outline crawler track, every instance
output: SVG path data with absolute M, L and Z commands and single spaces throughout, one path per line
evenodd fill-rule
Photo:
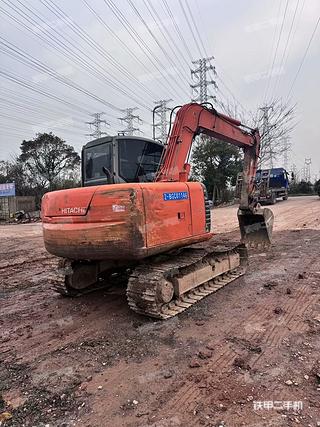
M 231 242 L 218 246 L 214 238 L 213 241 L 193 245 L 168 254 L 156 256 L 139 265 L 131 272 L 125 269 L 120 270 L 86 287 L 76 288 L 71 285 L 70 270 L 72 273 L 72 260 L 60 259 L 57 275 L 52 283 L 53 290 L 63 296 L 68 297 L 78 297 L 102 289 L 109 289 L 127 284 L 127 297 L 130 308 L 140 314 L 160 319 L 167 319 L 182 312 L 206 296 L 218 290 L 245 273 L 247 262 L 247 251 L 244 245 L 235 245 Z M 213 273 L 211 278 L 196 285 L 182 294 L 173 293 L 169 299 L 163 299 L 163 293 L 168 293 L 167 289 L 175 279 L 184 280 L 204 267 L 210 265 L 214 272 L 218 264 L 223 264 L 224 268 L 221 274 Z M 239 253 L 237 265 L 231 262 L 231 258 Z
M 138 313 L 160 319 L 167 319 L 176 315 L 182 312 L 200 300 L 218 290 L 245 273 L 247 262 L 247 252 L 244 245 L 238 245 L 232 248 L 224 246 L 204 247 L 195 245 L 191 247 L 183 249 L 179 255 L 174 257 L 174 261 L 159 257 L 137 267 L 133 272 L 129 280 L 127 290 L 127 295 L 128 303 L 131 309 Z M 174 295 L 170 302 L 163 302 L 162 293 L 162 289 L 166 287 L 169 282 L 173 282 L 178 277 L 183 280 L 190 272 L 200 270 L 205 265 L 210 264 L 214 270 L 216 265 L 237 253 L 240 255 L 239 260 L 239 264 L 217 276 L 216 276 L 179 296 Z
M 58 264 L 58 269 L 57 274 L 53 283 L 52 284 L 52 289 L 56 292 L 65 297 L 77 297 L 94 292 L 98 290 L 109 289 L 126 284 L 128 279 L 128 272 L 126 268 L 121 269 L 117 272 L 113 272 L 108 275 L 103 277 L 99 277 L 98 281 L 88 286 L 81 288 L 76 288 L 71 285 L 70 272 L 72 272 L 72 261 L 67 259 L 61 259 Z

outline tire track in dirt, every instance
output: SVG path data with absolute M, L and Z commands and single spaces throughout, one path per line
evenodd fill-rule
M 211 365 L 207 365 L 208 370 L 209 369 L 214 366 L 215 369 L 219 368 L 221 372 L 222 371 L 229 367 L 234 361 L 234 357 L 239 354 L 230 346 L 229 342 L 226 342 L 220 352 L 216 357 L 211 359 L 210 364 Z M 261 311 L 255 310 L 249 317 L 245 319 L 245 323 L 253 323 L 256 321 L 261 321 Z M 239 325 L 239 321 L 236 319 L 230 327 L 230 328 L 226 333 L 227 336 L 235 333 L 235 328 L 240 327 Z M 186 397 L 186 393 L 195 385 L 187 385 L 185 390 L 181 390 L 182 397 Z M 266 314 L 270 312 L 270 307 L 264 307 L 264 311 Z
M 312 302 L 312 296 L 308 290 L 309 284 L 305 283 L 296 292 L 296 297 L 287 301 L 283 308 L 285 312 L 281 319 L 281 323 L 274 325 L 272 329 L 261 332 L 254 332 L 250 334 L 247 339 L 250 342 L 257 342 L 266 348 L 276 345 L 281 342 L 283 338 L 287 333 L 287 329 L 284 330 L 281 326 L 286 325 L 287 327 L 295 322 L 301 326 L 303 322 L 301 318 Z M 176 411 L 182 412 L 187 411 L 193 401 L 195 401 L 201 395 L 202 391 L 197 384 L 191 384 L 189 383 L 182 387 L 171 402 L 167 406 L 165 413 L 171 414 Z M 235 359 L 241 352 L 237 353 L 227 342 L 226 347 L 217 357 L 210 360 L 209 364 L 205 366 L 206 371 L 213 367 L 215 371 L 219 371 L 217 377 L 221 378 L 222 374 L 231 369 Z M 275 318 L 268 319 L 268 314 L 273 313 L 270 309 L 270 305 L 265 304 L 261 310 L 256 310 L 245 320 L 246 324 L 256 322 L 260 323 L 264 320 L 267 324 Z M 266 351 L 258 355 L 252 355 L 250 358 L 250 366 L 255 367 L 266 355 Z M 226 334 L 234 334 L 235 330 L 239 330 L 239 323 L 235 321 Z M 312 265 L 315 260 L 311 259 L 308 264 Z M 296 317 L 300 317 L 298 321 L 294 321 Z
M 308 310 L 310 308 L 314 306 L 315 302 L 313 298 L 313 295 L 312 290 L 308 296 L 307 294 L 304 299 L 304 303 L 300 310 L 296 313 L 294 313 L 288 321 L 287 326 L 288 330 L 293 330 L 296 332 L 302 332 L 307 329 L 304 319 L 304 315 Z M 279 339 L 274 340 L 273 345 L 275 346 L 279 346 L 281 342 L 287 333 L 286 331 L 277 338 Z M 307 284 L 305 289 L 309 290 L 309 285 Z
M 285 323 L 287 328 L 289 328 L 290 324 L 290 323 L 295 317 L 300 316 L 302 315 L 305 310 L 310 304 L 311 303 L 310 299 L 310 295 L 308 295 L 305 291 L 307 290 L 308 286 L 309 285 L 304 285 L 301 289 L 296 302 L 291 308 L 289 311 L 287 317 L 285 314 L 283 321 L 280 323 Z M 281 334 L 282 333 L 277 333 L 277 328 L 275 328 L 273 335 L 269 337 L 269 345 L 272 347 L 277 340 L 286 334 L 286 332 Z
M 0 271 L 2 271 L 9 268 L 12 268 L 24 266 L 27 264 L 32 264 L 48 260 L 53 261 L 57 260 L 57 257 L 53 256 L 48 254 L 48 256 L 44 256 L 39 258 L 33 259 L 25 259 L 20 262 L 13 263 L 9 263 L 6 265 L 0 265 Z
M 304 287 L 299 290 L 296 298 L 291 301 L 289 300 L 284 307 L 284 312 L 286 313 L 282 316 L 281 320 L 281 324 L 283 324 L 285 320 L 287 320 L 291 313 L 294 313 L 295 308 L 300 304 L 300 294 L 302 294 L 307 285 L 304 286 Z M 267 336 L 265 336 L 265 332 L 261 333 L 259 332 L 251 336 L 250 338 L 255 341 L 259 340 L 260 342 L 263 338 L 263 343 L 268 343 L 271 338 L 272 338 L 273 334 L 279 326 L 279 322 L 278 324 L 275 324 L 269 332 Z M 264 311 L 265 314 L 269 314 L 272 313 L 270 309 L 270 307 L 266 307 Z
M 293 303 L 289 300 L 285 306 L 285 314 L 280 324 L 275 325 L 266 337 L 260 336 L 255 338 L 260 338 L 262 343 L 271 347 L 279 346 L 283 339 L 288 333 L 288 329 L 294 328 L 295 332 L 303 332 L 304 326 L 303 315 L 310 306 L 314 303 L 313 298 L 312 291 L 309 283 L 306 283 L 301 286 Z M 257 364 L 265 355 L 262 353 L 255 358 L 252 364 L 254 368 Z M 306 266 L 307 270 L 316 264 L 317 258 L 313 257 Z M 285 325 L 287 328 L 281 328 L 281 325 Z
M 300 289 L 299 294 L 293 304 L 288 303 L 285 307 L 286 313 L 282 318 L 280 323 L 276 324 L 269 333 L 258 338 L 260 339 L 260 343 L 266 347 L 271 348 L 275 346 L 275 342 L 280 342 L 287 333 L 287 330 L 282 327 L 284 324 L 287 327 L 289 321 L 296 315 L 301 315 L 310 304 L 310 300 L 307 295 L 304 294 L 304 290 L 308 287 L 305 285 Z M 265 353 L 261 353 L 252 360 L 251 366 L 255 368 L 259 361 L 265 357 Z
M 293 302 L 289 299 L 284 308 L 285 313 L 281 321 L 282 325 L 284 323 L 288 326 L 289 322 L 297 315 L 301 315 L 301 313 L 305 311 L 306 305 L 308 306 L 310 302 L 310 295 L 304 291 L 309 290 L 309 285 L 310 284 L 306 283 L 297 291 L 297 295 Z M 276 339 L 277 341 L 277 329 L 279 328 L 279 324 L 273 325 L 273 327 L 268 336 L 263 339 L 264 343 L 268 343 L 271 347 Z M 258 333 L 250 338 L 256 340 L 262 339 L 264 334 Z M 318 258 L 314 258 L 308 262 L 307 268 L 314 265 Z M 265 313 L 270 310 L 267 308 L 263 311 Z M 285 333 L 281 335 L 285 336 Z
M 280 323 L 277 324 L 270 330 L 267 325 L 274 321 L 273 306 L 267 303 L 258 308 L 251 308 L 255 311 L 244 320 L 245 324 L 256 323 L 259 325 L 266 323 L 265 330 L 248 334 L 247 341 L 252 342 L 260 341 L 258 343 L 267 348 L 274 343 L 280 342 L 287 333 L 287 329 L 284 330 L 282 326 L 287 324 L 291 325 L 295 320 L 297 316 L 300 318 L 310 305 L 311 299 L 308 290 L 308 284 L 301 283 L 300 288 L 295 291 L 294 297 L 287 301 L 283 307 L 285 312 Z M 204 402 L 206 398 L 200 396 L 204 393 L 197 383 L 191 383 L 191 385 L 189 380 L 165 406 L 163 412 L 169 416 L 175 413 L 187 413 L 195 402 L 201 397 Z M 238 351 L 233 349 L 227 341 L 220 350 L 219 355 L 211 359 L 208 365 L 204 367 L 206 371 L 213 367 L 213 378 L 219 381 L 224 374 L 232 369 L 232 366 L 236 357 L 242 354 L 242 350 Z M 229 328 L 226 335 L 242 332 L 244 327 L 243 323 L 239 327 L 239 322 L 235 321 Z M 251 355 L 250 360 L 250 364 L 257 364 L 262 356 L 267 357 L 267 350 L 263 353 L 258 355 Z M 299 261 L 293 261 L 295 274 L 299 272 Z M 269 300 L 274 303 L 274 294 L 270 293 Z M 198 426 L 198 420 L 194 424 L 187 424 Z M 311 260 L 308 264 L 313 264 L 315 260 Z
M 191 402 L 197 398 L 202 393 L 197 384 L 189 383 L 182 387 L 172 400 L 167 406 L 168 414 L 177 410 L 182 411 L 187 410 Z M 206 370 L 214 368 L 215 371 L 219 371 L 219 375 L 227 371 L 233 363 L 235 358 L 239 355 L 230 345 L 229 342 L 226 342 L 220 352 L 220 354 L 210 360 L 210 364 L 206 365 Z M 254 311 L 245 321 L 253 322 L 261 318 L 261 312 Z M 239 326 L 239 322 L 236 320 L 230 327 L 230 328 L 225 335 L 229 335 L 234 332 L 236 327 Z

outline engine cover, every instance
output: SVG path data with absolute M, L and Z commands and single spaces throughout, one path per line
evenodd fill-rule
M 42 203 L 42 213 L 44 240 L 46 249 L 53 254 L 65 258 L 81 260 L 132 260 L 139 259 L 177 247 L 208 239 L 213 235 L 208 231 L 208 214 L 206 215 L 205 199 L 203 186 L 199 183 L 187 182 L 158 182 L 154 183 L 131 183 L 86 187 L 52 192 L 44 195 Z

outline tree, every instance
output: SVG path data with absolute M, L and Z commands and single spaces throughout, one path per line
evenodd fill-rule
M 192 173 L 192 178 L 203 182 L 207 189 L 210 198 L 215 200 L 226 201 L 226 191 L 229 185 L 235 185 L 236 181 L 237 175 L 242 169 L 242 164 L 240 150 L 236 147 L 221 141 L 214 138 L 204 137 L 200 143 L 193 150 L 192 162 L 193 166 Z
M 220 101 L 217 103 L 224 113 L 239 120 L 244 124 L 254 128 L 258 128 L 260 132 L 261 141 L 259 167 L 268 167 L 272 159 L 277 159 L 285 150 L 289 149 L 289 144 L 290 134 L 296 125 L 295 120 L 295 107 L 276 99 L 266 103 L 263 107 L 268 107 L 268 111 L 267 114 L 259 114 L 249 111 L 243 111 L 236 102 L 227 104 Z
M 289 188 L 290 195 L 291 194 L 301 195 L 308 194 L 312 194 L 313 192 L 313 187 L 311 182 L 307 182 L 303 180 L 302 181 L 295 183 L 291 184 Z
M 266 167 L 285 152 L 284 151 L 289 149 L 289 137 L 296 124 L 294 121 L 295 117 L 295 106 L 290 106 L 278 100 L 275 100 L 268 104 L 268 111 L 267 115 L 262 114 L 256 122 L 254 127 L 256 127 L 260 130 L 261 142 L 259 167 Z
M 10 182 L 9 174 L 10 166 L 10 162 L 8 161 L 2 161 L 4 160 L 0 161 L 0 183 L 3 183 Z
M 79 168 L 80 159 L 74 148 L 61 139 L 51 133 L 47 133 L 37 134 L 35 139 L 28 141 L 24 140 L 21 145 L 21 154 L 18 159 L 18 163 L 22 164 L 29 184 L 43 189 L 43 192 L 58 189 L 60 181 L 68 180 L 70 174 Z
M 320 197 L 320 179 L 316 181 L 314 185 L 314 190 Z
M 13 182 L 15 183 L 16 195 L 32 195 L 33 193 L 29 187 L 26 181 L 23 164 L 19 162 L 17 157 L 13 157 L 11 161 L 0 161 L 0 183 L 6 183 Z

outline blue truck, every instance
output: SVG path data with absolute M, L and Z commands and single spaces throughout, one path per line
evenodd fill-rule
M 270 169 L 261 169 L 257 170 L 256 177 L 256 188 L 255 195 L 260 203 L 269 204 L 276 204 L 277 198 L 281 198 L 284 200 L 288 200 L 289 179 L 287 171 L 283 168 L 274 168 Z

